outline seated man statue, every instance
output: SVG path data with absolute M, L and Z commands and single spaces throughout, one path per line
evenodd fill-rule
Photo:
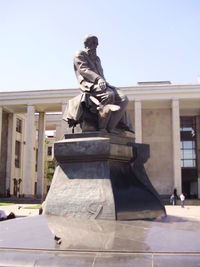
M 69 126 L 73 126 L 78 123 L 82 123 L 82 130 L 87 131 L 92 128 L 87 125 L 93 124 L 95 130 L 104 132 L 117 133 L 116 128 L 128 131 L 133 131 L 128 114 L 127 114 L 126 110 L 128 103 L 128 98 L 118 89 L 112 86 L 106 81 L 101 64 L 100 58 L 98 57 L 96 52 L 98 44 L 98 37 L 91 35 L 87 35 L 84 40 L 84 50 L 76 52 L 74 59 L 74 67 L 79 86 L 82 93 L 73 99 L 69 100 L 69 104 L 64 114 L 63 119 L 69 122 Z

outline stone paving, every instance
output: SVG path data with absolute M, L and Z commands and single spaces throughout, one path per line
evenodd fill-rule
M 200 206 L 186 206 L 183 208 L 182 209 L 180 205 L 173 206 L 169 205 L 166 205 L 165 207 L 168 215 L 179 217 L 184 217 L 192 219 L 200 220 Z M 15 205 L 1 206 L 0 205 L 0 210 L 4 210 L 5 211 L 7 215 L 11 212 L 14 212 L 16 216 L 16 217 L 31 216 L 38 215 L 39 213 L 39 209 L 27 209 L 27 207 L 35 206 L 35 204 L 13 204 Z
M 186 218 L 191 219 L 200 220 L 200 206 L 188 206 L 190 205 L 183 207 L 185 208 L 180 208 L 182 207 L 177 205 L 175 206 L 165 206 L 166 208 L 167 214 L 173 216 Z
M 7 206 L 0 206 L 7 214 L 14 212 L 19 219 L 5 221 L 0 223 L 0 266 L 29 266 L 33 267 L 50 266 L 54 267 L 67 266 L 100 267 L 104 266 L 115 267 L 136 267 L 140 266 L 149 267 L 167 267 L 171 265 L 178 267 L 196 267 L 200 266 L 200 242 L 199 238 L 200 234 L 200 206 L 185 206 L 185 208 L 178 206 L 165 206 L 169 216 L 162 221 L 142 221 L 116 222 L 106 221 L 103 226 L 101 220 L 91 227 L 88 223 L 84 225 L 82 220 L 77 229 L 75 224 L 69 221 L 67 225 L 65 219 L 64 222 L 50 217 L 48 221 L 46 216 L 37 216 L 40 210 L 36 209 L 25 209 L 25 207 L 32 206 L 36 204 L 17 204 Z M 54 226 L 58 226 L 59 233 L 63 232 L 61 237 L 62 243 L 58 245 L 54 240 L 55 232 L 50 228 L 52 221 Z M 97 249 L 95 245 L 101 246 L 101 249 Z M 20 216 L 28 216 L 25 218 L 20 219 Z M 70 244 L 70 238 L 75 237 Z M 96 229 L 96 233 L 94 236 L 94 229 Z M 113 229 L 112 224 L 116 224 Z M 69 231 L 65 228 L 69 226 Z M 88 233 L 90 238 L 86 238 Z M 106 227 L 105 231 L 101 230 Z

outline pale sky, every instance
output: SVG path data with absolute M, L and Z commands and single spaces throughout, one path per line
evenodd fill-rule
M 197 82 L 197 78 L 200 74 L 200 0 L 195 0 L 0 0 L 0 91 L 32 90 L 51 89 L 78 88 L 73 67 L 73 58 L 75 51 L 83 48 L 83 39 L 86 34 L 95 34 L 99 39 L 98 55 L 100 56 L 106 79 L 111 84 L 117 86 L 133 86 L 142 81 L 152 81 L 169 80 L 174 84 L 193 84 Z

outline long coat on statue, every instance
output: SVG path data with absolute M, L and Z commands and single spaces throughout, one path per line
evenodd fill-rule
M 81 92 L 81 94 L 69 100 L 68 105 L 64 113 L 63 118 L 65 120 L 70 124 L 75 125 L 82 121 L 83 113 L 83 105 L 89 109 L 93 104 L 89 98 L 93 89 L 98 87 L 98 81 L 101 77 L 101 79 L 105 80 L 103 72 L 103 68 L 102 68 L 100 59 L 97 55 L 94 60 L 90 58 L 86 51 L 79 51 L 75 54 L 74 61 L 74 68 L 75 72 Z M 132 131 L 133 130 L 128 113 L 126 111 L 121 121 L 121 123 L 126 126 L 127 129 Z M 106 82 L 107 87 L 111 88 L 115 88 L 110 85 Z
M 84 51 L 79 51 L 75 54 L 74 61 L 74 68 L 75 72 L 81 92 L 81 94 L 69 100 L 68 106 L 67 107 L 64 113 L 63 118 L 64 120 L 69 121 L 69 120 L 76 121 L 77 123 L 81 121 L 83 113 L 83 106 L 82 104 L 84 103 L 86 107 L 90 107 L 91 103 L 92 104 L 89 98 L 91 90 L 97 86 L 99 86 L 97 82 L 99 78 L 105 79 L 104 76 L 103 71 L 100 59 L 97 55 L 95 63 L 91 60 L 88 54 Z

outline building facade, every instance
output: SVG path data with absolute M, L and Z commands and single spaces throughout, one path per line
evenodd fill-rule
M 179 195 L 183 191 L 188 198 L 200 198 L 200 84 L 186 85 L 173 85 L 169 82 L 152 82 L 150 83 L 138 83 L 138 86 L 119 88 L 129 97 L 129 104 L 128 108 L 135 130 L 135 138 L 137 143 L 145 143 L 150 144 L 150 158 L 146 164 L 146 169 L 151 181 L 158 192 L 162 195 L 170 195 L 175 187 Z M 10 192 L 11 196 L 19 194 L 25 197 L 31 197 L 35 196 L 40 197 L 45 195 L 49 187 L 50 182 L 45 179 L 47 154 L 52 152 L 51 147 L 54 141 L 62 138 L 64 134 L 71 131 L 62 119 L 62 115 L 67 105 L 69 99 L 80 93 L 78 89 L 61 89 L 56 90 L 29 91 L 7 92 L 0 92 L 0 195 L 5 196 Z M 45 131 L 50 130 L 55 132 L 55 136 L 48 139 L 51 145 L 47 146 L 47 139 L 45 139 Z M 49 163 L 49 169 L 52 169 L 52 163 Z

